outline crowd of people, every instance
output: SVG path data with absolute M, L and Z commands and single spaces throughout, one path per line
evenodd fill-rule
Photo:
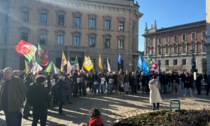
M 210 81 L 210 73 L 207 75 L 197 74 L 196 78 L 190 73 L 184 72 L 180 74 L 177 72 L 167 73 L 163 72 L 159 73 L 154 73 L 150 75 L 147 75 L 142 72 L 136 71 L 131 72 L 125 71 L 125 72 L 121 69 L 117 72 L 110 72 L 106 71 L 100 72 L 93 70 L 91 72 L 79 71 L 78 70 L 72 71 L 72 75 L 63 73 L 59 74 L 45 73 L 41 73 L 37 75 L 33 75 L 32 73 L 25 73 L 8 67 L 0 72 L 0 110 L 3 110 L 5 114 L 6 120 L 8 126 L 21 126 L 21 121 L 22 115 L 26 120 L 31 115 L 30 112 L 31 108 L 33 111 L 33 121 L 32 126 L 36 126 L 39 119 L 41 126 L 46 126 L 47 116 L 47 109 L 51 107 L 58 106 L 58 115 L 63 115 L 64 114 L 62 109 L 64 104 L 71 104 L 72 97 L 86 96 L 88 94 L 102 96 L 106 94 L 110 95 L 114 93 L 125 94 L 136 94 L 140 90 L 144 93 L 150 94 L 150 103 L 153 104 L 153 110 L 159 110 L 159 104 L 162 100 L 161 99 L 160 93 L 165 94 L 171 92 L 175 95 L 178 95 L 180 88 L 185 90 L 184 97 L 188 94 L 193 98 L 193 92 L 196 88 L 197 92 L 197 95 L 201 95 L 201 90 L 203 81 L 206 85 L 206 97 L 209 93 Z

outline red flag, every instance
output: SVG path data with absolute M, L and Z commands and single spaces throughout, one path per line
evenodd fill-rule
M 15 47 L 17 52 L 24 55 L 28 60 L 30 62 L 34 55 L 35 55 L 37 48 L 33 45 L 30 43 L 23 40 L 22 40 L 18 43 L 19 44 L 15 46 L 17 47 Z
M 151 64 L 150 70 L 154 71 L 157 70 L 158 66 L 158 64 L 156 62 L 152 61 Z

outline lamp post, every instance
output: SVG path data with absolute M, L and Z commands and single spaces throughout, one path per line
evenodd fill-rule
M 196 71 L 197 73 L 196 66 L 195 57 L 194 53 L 195 49 L 195 43 L 193 41 L 192 46 L 192 69 L 191 70 L 194 76 L 193 75 L 194 79 L 195 82 L 196 79 Z

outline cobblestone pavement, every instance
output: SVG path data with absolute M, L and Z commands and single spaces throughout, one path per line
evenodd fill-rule
M 121 114 L 129 111 L 140 110 L 147 111 L 151 111 L 152 106 L 149 102 L 149 94 L 147 94 L 139 93 L 135 95 L 127 94 L 126 95 L 118 94 L 99 96 L 93 96 L 92 94 L 88 94 L 88 96 L 84 97 L 72 98 L 72 100 L 73 104 L 70 104 L 64 105 L 64 111 L 65 115 L 58 115 L 57 108 L 49 109 L 47 124 L 49 126 L 77 126 L 82 122 L 88 123 L 89 117 L 89 110 L 94 107 L 99 108 L 102 114 L 102 116 L 105 126 L 110 126 L 114 123 L 113 122 L 118 116 L 122 116 Z M 194 92 L 194 97 L 183 97 L 183 92 L 178 95 L 168 94 L 161 94 L 163 101 L 160 105 L 160 109 L 169 109 L 170 99 L 178 99 L 181 101 L 181 105 L 192 105 L 192 107 L 197 107 L 198 104 L 200 108 L 208 106 L 210 102 L 210 98 L 208 97 L 209 98 L 204 97 L 204 94 L 200 96 L 197 96 Z M 28 120 L 23 119 L 22 122 L 22 126 L 31 126 L 32 120 L 31 116 Z M 5 122 L 5 118 L 3 113 L 1 110 L 0 115 L 0 126 L 6 126 Z

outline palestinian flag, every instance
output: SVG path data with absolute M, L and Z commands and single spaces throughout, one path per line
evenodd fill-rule
M 18 53 L 22 54 L 27 58 L 28 62 L 30 62 L 35 54 L 37 49 L 36 46 L 35 46 L 32 44 L 26 41 L 22 40 L 18 43 L 19 44 L 15 46 L 15 48 Z

